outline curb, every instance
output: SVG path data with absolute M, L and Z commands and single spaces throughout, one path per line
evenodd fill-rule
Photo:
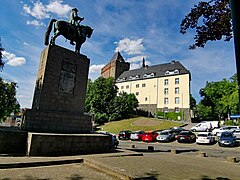
M 36 167 L 43 166 L 60 165 L 66 164 L 70 164 L 81 163 L 85 161 L 81 158 L 82 159 L 66 160 L 59 160 L 53 161 L 37 162 L 30 162 L 16 163 L 12 163 L 0 164 L 0 169 L 4 169 L 19 168 Z

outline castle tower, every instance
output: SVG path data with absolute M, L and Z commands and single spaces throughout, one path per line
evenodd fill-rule
M 125 61 L 120 53 L 121 52 L 116 52 L 112 58 L 111 58 L 110 62 L 101 69 L 101 76 L 105 78 L 114 77 L 112 78 L 117 79 L 124 71 L 128 71 L 130 68 L 130 63 L 126 62 Z

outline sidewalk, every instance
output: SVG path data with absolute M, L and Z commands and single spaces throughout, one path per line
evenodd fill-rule
M 77 175 L 83 179 L 162 179 L 166 180 L 183 179 L 195 180 L 212 179 L 225 179 L 238 180 L 240 176 L 240 162 L 235 163 L 224 161 L 221 159 L 209 157 L 199 157 L 195 155 L 190 156 L 183 153 L 179 154 L 175 154 L 164 152 L 146 152 L 143 154 L 130 151 L 129 150 L 119 149 L 119 152 L 106 154 L 84 155 L 78 156 L 56 157 L 0 157 L 0 167 L 9 169 L 0 169 L 0 178 L 15 176 L 14 174 L 7 174 L 16 171 L 20 172 L 27 171 L 33 174 L 37 172 L 37 169 L 45 169 L 45 172 L 52 172 L 49 174 L 45 174 L 44 178 L 49 179 L 64 179 L 64 177 L 69 180 L 69 173 L 74 171 Z M 32 167 L 33 164 L 35 168 L 22 168 L 25 167 Z M 106 174 L 111 174 L 111 176 L 106 176 Z M 17 169 L 16 166 L 20 166 Z M 56 177 L 51 177 L 55 175 Z

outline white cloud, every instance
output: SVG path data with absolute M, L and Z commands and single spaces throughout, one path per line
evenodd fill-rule
M 51 2 L 47 5 L 46 6 L 47 10 L 52 13 L 55 14 L 56 14 L 60 17 L 65 17 L 69 12 L 72 8 L 72 7 L 66 4 L 62 4 L 63 1 L 55 0 L 53 1 L 49 1 Z
M 37 20 L 29 21 L 29 20 L 25 23 L 27 23 L 27 25 L 42 26 L 44 26 L 46 25 L 42 22 Z
M 142 64 L 140 63 L 136 64 L 138 63 L 133 63 L 131 64 L 130 65 L 130 70 L 137 69 L 142 67 Z
M 146 56 L 136 56 L 134 57 L 128 58 L 127 61 L 131 63 L 131 62 L 135 62 L 142 61 L 144 57 L 146 60 Z
M 89 69 L 89 78 L 92 80 L 94 80 L 101 76 L 101 69 L 106 65 L 102 64 L 98 65 L 93 64 L 95 65 L 91 65 Z
M 61 0 L 53 0 L 49 2 L 50 3 L 45 5 L 39 0 L 38 0 L 34 3 L 33 1 L 33 7 L 30 6 L 26 4 L 23 5 L 23 10 L 25 14 L 29 15 L 34 18 L 36 19 L 32 21 L 29 21 L 28 19 L 27 23 L 28 25 L 43 26 L 44 24 L 41 20 L 48 18 L 50 18 L 53 13 L 54 16 L 54 14 L 58 16 L 59 17 L 66 17 L 66 16 L 72 8 L 72 7 L 67 4 L 61 4 L 64 2 Z
M 90 74 L 91 73 L 100 72 L 101 70 L 104 66 L 103 64 L 97 65 L 93 64 L 95 65 L 91 65 L 89 69 Z
M 125 38 L 119 41 L 120 42 L 115 42 L 116 45 L 117 43 L 117 48 L 115 50 L 116 53 L 117 51 L 127 53 L 129 55 L 143 54 L 143 52 L 145 49 L 143 45 L 143 38 L 138 39 L 134 40 L 132 40 L 128 38 Z
M 50 16 L 50 15 L 47 11 L 47 10 L 43 4 L 41 3 L 43 2 L 37 1 L 37 2 L 32 4 L 35 5 L 32 7 L 34 8 L 32 8 L 26 4 L 23 5 L 23 9 L 26 14 L 30 15 L 35 18 L 41 20 L 47 18 L 51 17 Z
M 26 63 L 26 59 L 23 57 L 16 57 L 16 56 L 15 54 L 4 51 L 3 50 L 3 55 L 7 60 L 7 64 L 11 66 L 16 66 L 14 67 L 19 66 L 21 66 L 25 64 Z

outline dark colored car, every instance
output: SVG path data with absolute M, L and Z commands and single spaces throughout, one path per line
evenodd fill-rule
M 228 131 L 226 132 L 222 132 L 220 137 L 219 138 L 218 142 L 219 146 L 235 146 L 237 145 L 236 141 L 236 137 L 234 136 L 233 132 Z
M 138 130 L 140 131 L 135 131 L 131 133 L 130 139 L 133 140 L 142 140 L 142 137 L 144 133 L 144 131 L 142 131 Z
M 142 137 L 142 141 L 147 142 L 155 142 L 156 140 L 157 135 L 158 137 L 158 133 L 155 131 L 148 131 L 150 132 L 145 132 Z
M 126 131 L 120 131 L 118 135 L 118 139 L 121 140 L 125 139 L 123 140 L 129 140 L 132 132 L 128 130 L 124 130 Z
M 189 131 L 184 130 L 186 131 L 182 131 L 177 135 L 176 136 L 176 140 L 180 143 L 184 143 L 184 142 L 188 143 L 192 143 L 196 141 L 196 136 L 193 132 Z
M 108 132 L 106 131 L 101 131 L 97 133 L 102 134 L 108 135 L 112 137 L 112 146 L 115 148 L 117 148 L 118 144 L 119 146 L 119 141 L 117 139 L 116 135 Z
M 182 131 L 183 131 L 185 130 L 181 127 L 173 127 L 169 129 L 171 130 L 171 132 L 176 135 L 177 135 Z

